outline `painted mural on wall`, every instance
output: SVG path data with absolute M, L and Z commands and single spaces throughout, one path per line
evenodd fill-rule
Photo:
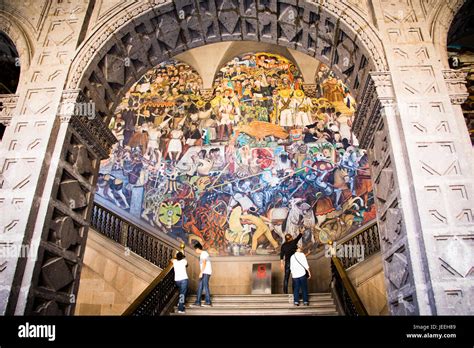
M 327 239 L 336 240 L 375 217 L 367 153 L 358 147 L 357 139 L 351 131 L 351 123 L 356 106 L 346 86 L 322 63 L 316 72 L 317 98 L 311 98 L 304 93 L 302 76 L 295 65 L 284 57 L 268 53 L 250 53 L 235 58 L 219 70 L 215 78 L 212 96 L 201 95 L 202 82 L 198 74 L 186 64 L 174 61 L 164 62 L 149 72 L 127 93 L 109 126 L 119 141 L 112 150 L 110 157 L 102 162 L 96 193 L 137 219 L 141 219 L 189 245 L 198 240 L 214 254 L 225 255 L 276 254 L 287 232 L 294 236 L 303 231 L 302 246 L 310 252 Z

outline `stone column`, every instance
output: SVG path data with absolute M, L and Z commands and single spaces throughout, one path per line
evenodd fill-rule
M 26 80 L 19 92 L 18 101 L 0 147 L 0 229 L 0 315 L 47 314 L 69 314 L 73 313 L 86 237 L 95 181 L 95 173 L 99 165 L 99 158 L 104 158 L 114 138 L 99 118 L 92 119 L 95 115 L 92 104 L 81 98 L 80 91 L 63 91 L 70 60 L 74 55 L 88 3 L 79 4 L 56 2 L 49 7 L 37 41 L 38 45 L 30 67 L 21 78 Z
M 441 63 L 441 56 L 432 41 L 426 14 L 422 8 L 390 0 L 374 1 L 374 10 L 387 55 L 390 72 L 371 73 L 372 78 L 366 88 L 355 128 L 363 147 L 372 148 L 371 155 L 375 193 L 382 244 L 382 253 L 387 286 L 389 307 L 392 314 L 409 315 L 416 314 L 427 315 L 474 314 L 474 285 L 470 274 L 474 265 L 474 229 L 473 152 L 459 104 L 466 96 L 463 78 L 457 72 L 445 69 Z

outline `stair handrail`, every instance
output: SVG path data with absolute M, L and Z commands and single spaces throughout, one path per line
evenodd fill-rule
M 364 246 L 364 256 L 361 261 L 357 256 L 354 255 L 350 257 L 344 257 L 341 261 L 345 269 L 347 269 L 375 254 L 380 251 L 380 240 L 378 226 L 377 221 L 375 220 L 354 233 L 342 238 L 341 240 L 335 242 L 338 246 L 342 246 L 349 245 L 353 247 L 360 245 Z
M 146 230 L 137 224 L 125 219 L 117 213 L 95 201 L 94 202 L 91 219 L 91 227 L 99 233 L 119 243 L 133 252 L 149 261 L 162 269 L 160 273 L 142 292 L 130 305 L 124 312 L 122 316 L 133 315 L 162 315 L 164 311 L 171 303 L 177 290 L 174 280 L 174 273 L 173 266 L 171 262 L 175 251 L 180 250 L 184 251 L 184 245 L 177 241 L 173 243 L 168 241 L 164 238 Z M 190 249 L 186 254 L 197 257 Z
M 164 269 L 160 273 L 142 292 L 129 306 L 123 313 L 122 316 L 151 316 L 162 315 L 164 310 L 172 299 L 177 290 L 174 280 L 174 275 L 173 264 L 170 262 L 168 266 Z
M 333 287 L 340 301 L 338 302 L 342 303 L 343 309 L 345 314 L 351 316 L 367 316 L 368 313 L 359 296 L 358 295 L 356 290 L 352 284 L 340 259 L 336 256 L 332 256 L 331 259 L 332 281 Z
M 166 267 L 173 256 L 173 252 L 181 248 L 181 243 L 165 235 L 160 235 L 152 231 L 153 227 L 140 224 L 131 221 L 131 217 L 127 219 L 126 213 L 117 211 L 107 206 L 95 197 L 91 218 L 90 226 L 99 233 L 119 243 L 126 248 L 154 264 L 162 269 Z M 187 254 L 197 257 L 193 250 L 187 250 Z

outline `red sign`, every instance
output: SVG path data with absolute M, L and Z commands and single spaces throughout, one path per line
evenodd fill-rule
M 263 263 L 262 265 L 258 265 L 257 272 L 256 276 L 257 276 L 258 279 L 262 279 L 266 277 L 266 267 Z

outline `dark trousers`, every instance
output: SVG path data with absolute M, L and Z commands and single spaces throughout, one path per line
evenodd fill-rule
M 290 263 L 289 261 L 285 261 L 285 271 L 284 280 L 283 291 L 286 295 L 287 294 L 289 293 L 288 289 L 289 283 L 290 273 Z
M 176 281 L 176 285 L 177 285 L 179 291 L 178 304 L 178 310 L 181 311 L 185 311 L 185 304 L 186 296 L 188 285 L 188 279 L 183 279 L 185 280 Z
M 200 279 L 198 288 L 197 293 L 196 304 L 201 304 L 201 298 L 203 290 L 204 290 L 205 294 L 205 303 L 207 304 L 211 304 L 210 292 L 209 285 L 210 274 L 203 274 L 201 279 Z
M 306 276 L 304 276 L 297 278 L 293 278 L 293 286 L 294 304 L 299 303 L 299 293 L 300 289 L 302 290 L 303 300 L 305 304 L 309 303 L 308 294 L 308 287 L 307 280 Z

